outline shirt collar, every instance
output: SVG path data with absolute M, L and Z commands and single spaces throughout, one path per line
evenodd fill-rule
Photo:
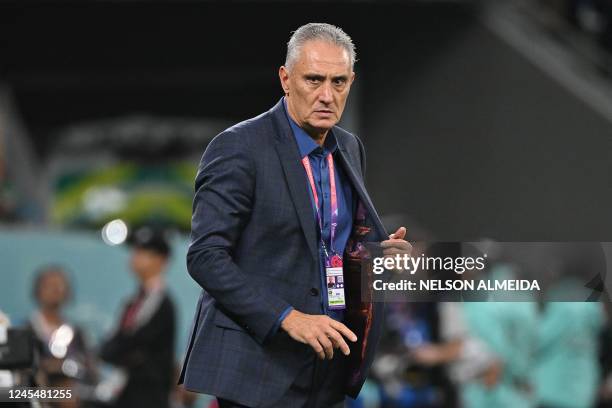
M 331 129 L 327 135 L 322 149 L 291 117 L 288 112 L 285 98 L 283 96 L 283 104 L 287 118 L 292 130 L 299 149 L 300 155 L 303 158 L 316 151 L 326 154 L 330 152 L 333 153 L 337 150 L 337 141 Z

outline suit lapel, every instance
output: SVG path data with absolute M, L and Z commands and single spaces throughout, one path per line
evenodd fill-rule
M 271 111 L 274 119 L 273 121 L 277 129 L 277 138 L 275 146 L 292 199 L 296 211 L 307 243 L 312 255 L 315 260 L 319 260 L 317 241 L 316 220 L 310 197 L 309 187 L 306 180 L 300 158 L 298 147 L 285 114 L 282 99 Z
M 270 110 L 276 130 L 276 141 L 275 148 L 279 156 L 285 178 L 305 237 L 312 255 L 316 261 L 319 257 L 317 243 L 316 218 L 311 201 L 309 189 L 300 158 L 298 147 L 287 119 L 282 99 Z M 350 153 L 345 150 L 339 137 L 337 138 L 339 157 L 354 188 L 367 211 L 369 217 L 381 240 L 387 239 L 388 235 L 380 219 L 366 190 L 362 180 L 352 163 Z
M 388 235 L 376 211 L 363 183 L 363 179 L 357 173 L 349 158 L 349 154 L 342 145 L 339 137 L 337 137 L 338 148 L 340 158 L 348 176 L 352 183 L 354 188 L 367 211 L 370 219 L 378 234 L 380 239 L 383 240 L 387 239 Z

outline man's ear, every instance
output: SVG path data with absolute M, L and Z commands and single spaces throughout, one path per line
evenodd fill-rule
M 352 73 L 351 71 L 350 82 L 352 84 L 356 78 L 356 75 L 354 71 Z
M 289 94 L 289 73 L 288 69 L 284 66 L 279 67 L 279 77 L 283 90 L 286 95 Z

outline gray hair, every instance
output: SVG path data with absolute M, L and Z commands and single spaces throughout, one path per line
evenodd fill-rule
M 351 38 L 340 28 L 331 24 L 321 23 L 308 23 L 300 27 L 294 31 L 287 45 L 287 53 L 285 62 L 285 66 L 290 69 L 297 59 L 303 45 L 308 41 L 319 40 L 328 42 L 344 48 L 349 54 L 350 65 L 352 70 L 356 59 L 356 54 L 355 47 Z

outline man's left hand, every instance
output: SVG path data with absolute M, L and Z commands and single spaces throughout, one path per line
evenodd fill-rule
M 404 239 L 407 231 L 405 227 L 399 227 L 395 233 L 389 235 L 389 239 L 381 242 L 381 246 L 383 249 L 383 254 L 386 256 L 393 256 L 397 254 L 403 255 L 406 254 L 410 256 L 412 249 L 412 245 Z

